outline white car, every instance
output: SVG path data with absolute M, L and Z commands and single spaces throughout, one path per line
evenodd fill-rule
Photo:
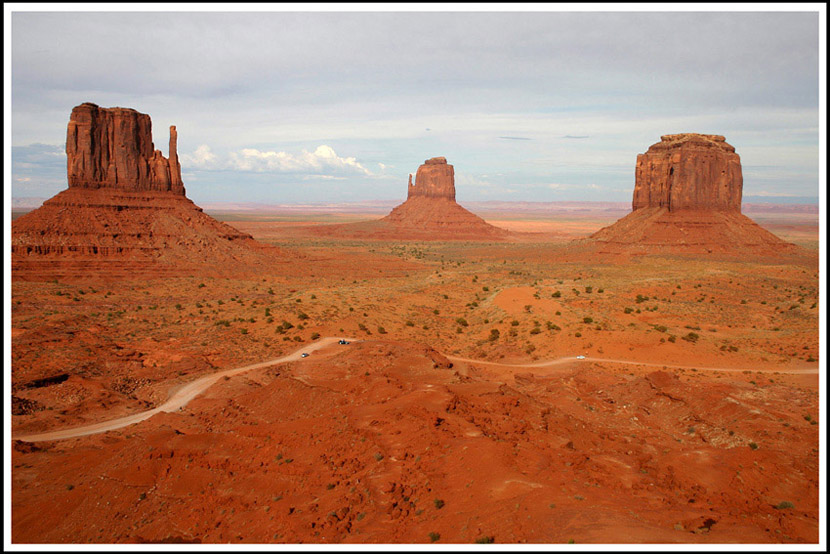
M 309 354 L 307 353 L 302 353 L 301 356 L 303 358 L 305 358 L 309 356 Z
M 580 359 L 581 360 L 586 358 L 586 356 L 584 355 L 580 355 L 576 356 L 576 359 Z

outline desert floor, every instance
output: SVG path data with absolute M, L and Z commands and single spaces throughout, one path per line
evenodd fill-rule
M 189 383 L 221 371 L 292 355 L 291 359 L 219 378 L 180 410 L 159 413 L 128 427 L 66 440 L 12 441 L 12 539 L 14 543 L 158 542 L 331 543 L 816 543 L 819 525 L 819 370 L 818 227 L 816 219 L 798 214 L 751 214 L 761 226 L 805 248 L 801 256 L 773 259 L 654 256 L 596 258 L 572 256 L 566 244 L 613 222 L 619 214 L 588 213 L 552 218 L 480 213 L 488 222 L 523 234 L 507 242 L 367 241 L 316 237 L 308 226 L 361 220 L 361 215 L 222 214 L 230 224 L 293 255 L 263 274 L 229 277 L 194 273 L 153 278 L 68 275 L 44 281 L 12 281 L 12 438 L 109 421 L 158 407 Z M 310 348 L 326 337 L 349 337 L 352 343 Z

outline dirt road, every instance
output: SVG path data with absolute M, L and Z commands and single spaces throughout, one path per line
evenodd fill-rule
M 116 419 L 90 425 L 36 434 L 13 437 L 13 440 L 32 442 L 62 440 L 114 430 L 143 421 L 161 412 L 171 412 L 181 409 L 197 396 L 221 379 L 252 370 L 301 359 L 303 353 L 311 353 L 344 339 L 340 337 L 325 337 L 291 354 L 262 362 L 223 371 L 200 378 L 173 391 L 169 399 L 161 405 L 153 409 Z M 506 368 L 542 368 L 571 363 L 592 362 L 601 362 L 675 369 L 695 369 L 701 371 L 737 372 L 750 371 L 774 372 L 772 370 L 760 370 L 753 368 L 718 368 L 695 366 L 684 366 L 626 360 L 570 356 L 540 362 L 525 364 L 509 364 L 450 356 L 446 357 L 453 362 L 462 362 Z M 774 370 L 783 374 L 818 374 L 818 367 L 802 370 Z M 345 340 L 352 341 L 357 339 L 346 338 Z

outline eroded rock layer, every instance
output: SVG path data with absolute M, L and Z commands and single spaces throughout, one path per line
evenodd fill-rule
M 672 211 L 688 209 L 697 210 L 711 210 L 740 212 L 742 192 L 742 175 L 740 158 L 733 147 L 725 142 L 724 136 L 686 133 L 662 136 L 660 142 L 651 146 L 647 152 L 637 156 L 635 188 L 632 206 L 634 210 L 649 207 L 664 207 Z
M 410 175 L 407 198 L 419 197 L 436 198 L 444 198 L 455 202 L 454 170 L 453 166 L 448 164 L 445 157 L 436 157 L 427 160 L 417 169 L 415 182 L 413 185 L 411 173 Z
M 68 125 L 66 146 L 68 183 L 70 188 L 112 188 L 128 191 L 169 191 L 181 195 L 185 194 L 177 152 L 177 132 L 175 126 L 170 126 L 169 158 L 165 158 L 159 150 L 155 150 L 152 140 L 152 129 L 150 116 L 127 108 L 101 108 L 91 103 L 85 103 L 73 108 Z
M 163 274 L 181 272 L 198 265 L 223 273 L 244 267 L 251 268 L 275 261 L 278 249 L 258 244 L 251 236 L 208 216 L 185 195 L 176 148 L 177 133 L 175 127 L 170 128 L 170 158 L 153 149 L 150 117 L 131 109 L 119 108 L 103 109 L 89 102 L 73 108 L 67 131 L 67 173 L 69 188 L 48 200 L 39 208 L 15 220 L 12 225 L 12 267 L 15 278 L 63 277 L 93 273 L 107 273 L 113 276 L 133 276 L 146 273 Z
M 414 185 L 410 174 L 408 187 L 407 200 L 393 209 L 388 216 L 376 221 L 320 226 L 312 231 L 315 235 L 336 236 L 392 240 L 501 240 L 509 234 L 506 230 L 491 225 L 455 202 L 454 169 L 443 157 L 435 157 L 427 160 L 418 168 Z
M 739 156 L 722 135 L 683 134 L 665 135 L 645 153 L 637 156 L 636 181 L 632 204 L 633 212 L 615 223 L 596 232 L 586 241 L 576 241 L 600 252 L 611 253 L 678 253 L 701 254 L 718 253 L 744 255 L 775 255 L 785 252 L 796 252 L 799 247 L 784 241 L 762 228 L 749 218 L 741 214 L 742 176 Z

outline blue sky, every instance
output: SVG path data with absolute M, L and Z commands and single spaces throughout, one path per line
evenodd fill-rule
M 665 134 L 688 132 L 722 134 L 743 159 L 744 197 L 817 197 L 819 189 L 819 14 L 815 12 L 488 12 L 229 12 L 13 12 L 11 16 L 11 110 L 12 198 L 48 197 L 66 188 L 64 141 L 70 109 L 83 102 L 134 108 L 152 116 L 155 146 L 167 154 L 167 126 L 177 125 L 184 183 L 193 201 L 282 203 L 404 199 L 407 177 L 428 157 L 445 156 L 455 167 L 458 200 L 572 201 L 585 200 L 631 201 L 636 157 Z

